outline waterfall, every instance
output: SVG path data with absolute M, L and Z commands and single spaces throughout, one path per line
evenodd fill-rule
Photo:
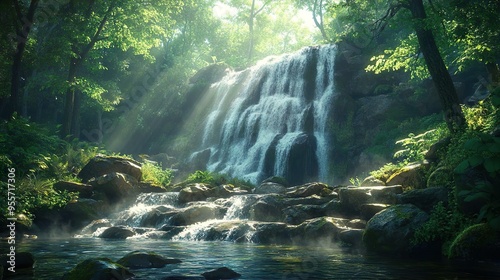
M 220 81 L 212 85 L 206 94 L 213 97 L 214 101 L 204 124 L 200 151 L 210 150 L 210 157 L 206 167 L 210 171 L 224 173 L 234 177 L 242 178 L 256 183 L 272 175 L 285 177 L 293 184 L 303 183 L 309 180 L 326 180 L 328 176 L 328 165 L 329 143 L 326 128 L 329 111 L 335 91 L 333 77 L 334 62 L 336 50 L 335 46 L 329 45 L 320 47 L 309 47 L 295 53 L 266 58 L 254 66 L 243 71 L 229 73 Z

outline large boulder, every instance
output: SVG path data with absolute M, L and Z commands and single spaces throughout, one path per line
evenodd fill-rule
M 409 187 L 417 189 L 421 189 L 426 187 L 426 183 L 424 179 L 423 173 L 428 166 L 428 164 L 414 163 L 416 164 L 411 164 L 404 167 L 389 177 L 387 181 L 387 185 L 401 185 L 406 188 L 410 188 Z
M 204 200 L 212 195 L 212 191 L 210 187 L 207 185 L 199 183 L 196 183 L 188 185 L 187 186 L 180 190 L 179 194 L 178 199 L 179 202 L 184 203 L 195 201 L 200 201 Z
M 63 181 L 59 181 L 53 185 L 53 188 L 57 191 L 63 192 L 64 191 L 71 192 L 75 192 L 79 194 L 79 197 L 84 198 L 91 198 L 91 197 L 93 193 L 93 188 L 91 185 L 73 182 Z
M 193 205 L 183 209 L 178 213 L 173 216 L 172 217 L 169 222 L 172 225 L 177 226 L 181 226 L 193 224 L 199 222 L 203 222 L 212 219 L 219 219 L 223 217 L 224 213 L 223 208 L 217 205 L 208 203 L 206 204 L 199 204 Z
M 166 258 L 162 256 L 152 252 L 133 251 L 135 252 L 129 253 L 117 261 L 117 263 L 123 266 L 131 269 L 154 268 L 160 268 L 164 267 L 168 264 L 175 264 L 183 262 L 179 259 L 171 258 Z
M 323 196 L 327 196 L 331 194 L 332 190 L 325 184 L 316 182 L 314 183 L 310 183 L 300 186 L 289 189 L 288 190 L 285 195 L 288 197 L 306 197 L 314 195 Z
M 500 259 L 500 240 L 498 237 L 496 232 L 486 223 L 473 225 L 467 228 L 461 233 L 456 238 L 452 243 L 447 254 L 451 258 L 473 259 L 484 258 L 489 258 Z
M 109 259 L 105 258 L 100 258 L 98 259 L 89 259 L 81 262 L 69 272 L 63 276 L 63 280 L 86 280 L 90 279 L 95 280 L 107 280 L 111 279 L 118 280 L 122 280 L 133 279 L 134 274 L 129 271 L 125 268 Z
M 362 187 L 343 187 L 338 190 L 340 202 L 344 207 L 344 209 L 350 210 L 355 216 L 360 210 L 362 205 L 370 203 L 374 203 L 393 204 L 397 202 L 397 198 L 396 195 L 403 192 L 402 186 L 398 185 L 392 186 L 384 186 Z
M 445 205 L 448 203 L 449 189 L 445 187 L 429 187 L 431 188 L 419 189 L 411 190 L 398 195 L 398 204 L 412 204 L 425 211 L 430 213 L 434 206 L 441 202 L 445 203 Z
M 283 204 L 279 203 L 277 197 L 264 197 L 258 201 L 251 207 L 250 211 L 250 215 L 251 219 L 256 221 L 271 222 L 281 222 L 283 219 Z
M 287 207 L 283 210 L 284 215 L 285 215 L 284 219 L 285 223 L 298 225 L 307 220 L 318 217 L 325 216 L 325 212 L 323 207 L 319 205 L 310 205 L 298 204 L 300 205 L 295 205 Z
M 317 140 L 315 136 L 310 133 L 302 133 L 293 140 L 289 152 L 287 164 L 284 177 L 286 178 L 288 182 L 292 182 L 298 184 L 302 184 L 318 177 L 319 169 L 316 155 L 317 145 Z
M 294 236 L 297 242 L 308 244 L 322 244 L 323 247 L 326 244 L 330 244 L 338 240 L 338 234 L 347 228 L 348 219 L 329 217 L 322 217 L 308 220 L 297 226 L 294 232 Z
M 286 192 L 287 191 L 286 187 L 278 183 L 270 182 L 264 182 L 255 188 L 253 191 L 254 194 L 282 194 Z
M 130 202 L 135 200 L 135 196 L 140 193 L 139 189 L 141 189 L 137 187 L 137 180 L 133 177 L 127 174 L 112 172 L 104 175 L 90 181 L 89 182 L 93 187 L 95 191 L 104 195 L 103 199 L 107 201 L 111 204 L 114 204 L 124 202 Z
M 134 235 L 135 235 L 135 231 L 131 228 L 126 226 L 115 226 L 105 229 L 99 236 L 100 238 L 113 239 L 125 239 Z
M 363 242 L 368 251 L 384 254 L 394 254 L 407 255 L 413 253 L 415 248 L 412 245 L 411 241 L 416 230 L 420 228 L 429 218 L 429 215 L 412 204 L 402 204 L 393 206 L 376 214 L 373 218 L 368 221 L 363 237 Z
M 60 210 L 60 215 L 65 222 L 72 230 L 76 229 L 80 229 L 88 224 L 94 220 L 104 217 L 108 211 L 108 209 L 105 204 L 101 201 L 97 201 L 92 199 L 83 199 L 81 198 L 76 201 L 69 202 L 64 208 Z
M 106 174 L 113 173 L 120 173 L 127 174 L 133 177 L 138 181 L 140 181 L 142 176 L 141 165 L 139 162 L 133 160 L 120 157 L 110 157 L 99 155 L 89 161 L 79 173 L 77 177 L 81 178 L 84 182 L 88 182 L 92 178 L 96 178 Z
M 277 222 L 269 222 L 267 223 L 258 223 L 254 225 L 255 233 L 251 236 L 251 240 L 248 241 L 262 244 L 290 244 L 292 241 L 292 231 L 289 225 L 285 223 Z

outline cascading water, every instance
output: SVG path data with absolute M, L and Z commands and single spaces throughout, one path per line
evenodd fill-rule
M 326 127 L 329 110 L 335 92 L 334 85 L 334 62 L 336 50 L 334 45 L 306 48 L 296 53 L 267 58 L 253 67 L 240 72 L 229 73 L 220 81 L 212 85 L 206 94 L 213 97 L 214 101 L 205 122 L 200 151 L 211 150 L 210 157 L 207 166 L 207 170 L 224 173 L 256 183 L 268 176 L 276 175 L 284 177 L 294 184 L 304 183 L 308 180 L 327 180 L 329 144 Z

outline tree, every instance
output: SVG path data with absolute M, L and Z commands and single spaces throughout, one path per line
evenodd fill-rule
M 390 60 L 384 55 L 376 57 L 376 65 L 367 68 L 376 71 L 387 70 L 394 70 L 409 67 L 409 60 L 418 56 L 421 51 L 426 67 L 426 68 L 432 79 L 438 94 L 444 113 L 445 120 L 451 132 L 456 132 L 462 128 L 466 123 L 460 105 L 457 93 L 450 75 L 436 40 L 435 32 L 441 23 L 433 17 L 428 17 L 423 0 L 399 0 L 395 1 L 391 1 L 387 4 L 376 1 L 371 5 L 376 10 L 385 5 L 385 11 L 369 24 L 366 28 L 370 30 L 372 34 L 369 41 L 371 42 L 390 25 L 391 21 L 397 21 L 397 23 L 403 26 L 400 30 L 406 30 L 405 25 L 409 23 L 415 35 L 418 46 L 417 52 L 412 55 L 408 56 L 408 51 L 402 56 L 394 51 L 390 51 L 385 53 L 392 53 L 396 59 Z M 340 3 L 338 6 L 350 8 L 354 6 L 366 8 L 370 6 L 366 1 L 358 1 L 353 0 Z M 412 43 L 408 44 L 408 40 L 403 40 L 401 44 L 406 44 L 403 48 L 407 50 L 408 46 L 412 46 Z M 432 4 L 433 1 L 429 1 L 429 5 L 435 8 Z M 411 34 L 407 39 L 412 39 Z M 358 8 L 355 12 L 359 12 Z
M 26 6 L 24 1 L 13 0 L 11 9 L 7 10 L 14 14 L 13 20 L 15 21 L 14 25 L 15 31 L 15 45 L 16 45 L 12 61 L 11 81 L 10 84 L 11 88 L 9 100 L 6 110 L 7 110 L 4 114 L 6 118 L 10 118 L 12 114 L 20 109 L 19 102 L 20 97 L 19 97 L 22 68 L 22 61 L 28 40 L 34 21 L 35 12 L 39 4 L 39 0 L 31 0 L 28 6 Z
M 160 45 L 162 39 L 170 34 L 169 28 L 172 23 L 171 15 L 179 10 L 183 2 L 179 0 L 171 0 L 157 1 L 145 3 L 141 2 L 121 0 L 112 2 L 90 1 L 70 1 L 63 10 L 60 26 L 64 37 L 66 48 L 65 52 L 68 56 L 69 62 L 66 82 L 68 86 L 66 91 L 65 98 L 64 114 L 62 123 L 61 136 L 74 135 L 78 133 L 77 126 L 82 92 L 91 91 L 88 86 L 100 87 L 100 92 L 106 92 L 99 84 L 79 76 L 83 66 L 88 62 L 90 53 L 95 51 L 116 48 L 126 51 L 131 50 L 134 54 L 144 56 L 153 59 L 149 52 L 152 48 Z M 102 51 L 100 55 L 106 55 Z M 98 59 L 93 61 L 99 63 Z

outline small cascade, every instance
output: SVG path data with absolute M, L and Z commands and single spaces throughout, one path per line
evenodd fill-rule
M 209 88 L 205 95 L 213 97 L 214 102 L 204 124 L 201 145 L 198 151 L 212 151 L 207 165 L 208 170 L 228 174 L 232 176 L 249 180 L 256 183 L 268 176 L 275 175 L 284 177 L 297 184 L 303 183 L 309 180 L 326 180 L 328 175 L 329 140 L 326 131 L 326 123 L 335 91 L 333 70 L 336 48 L 331 45 L 319 47 L 309 47 L 295 53 L 264 59 L 256 65 L 243 71 L 230 73 Z

